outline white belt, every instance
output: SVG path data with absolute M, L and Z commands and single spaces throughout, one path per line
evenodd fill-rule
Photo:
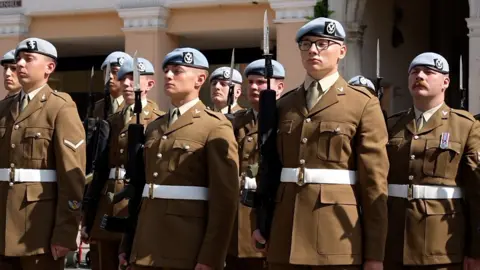
M 117 168 L 111 168 L 109 174 L 109 179 L 117 180 L 118 179 L 123 179 L 125 178 L 126 170 L 124 168 L 120 168 L 116 167 Z
M 155 199 L 153 198 L 164 199 L 172 199 L 195 200 L 199 200 L 208 201 L 208 188 L 204 187 L 196 186 L 181 186 L 163 185 L 149 184 L 145 184 L 142 196 L 146 198 Z
M 457 187 L 436 186 L 422 185 L 410 185 L 388 184 L 388 196 L 395 197 L 411 199 L 455 199 L 462 198 L 462 192 L 461 188 Z
M 0 171 L 0 181 L 13 182 L 56 182 L 56 170 L 36 169 L 28 169 L 2 168 Z M 10 173 L 13 172 L 13 174 Z
M 282 168 L 281 175 L 281 182 L 292 183 L 296 183 L 300 185 L 307 184 L 335 184 L 354 185 L 356 182 L 356 171 L 340 169 L 323 169 L 301 168 Z

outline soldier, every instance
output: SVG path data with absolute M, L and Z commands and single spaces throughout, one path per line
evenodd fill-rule
M 259 96 L 261 91 L 267 89 L 267 80 L 264 73 L 265 67 L 265 60 L 261 59 L 253 62 L 248 65 L 244 72 L 245 76 L 248 80 L 248 84 L 247 97 L 252 107 L 251 109 L 239 111 L 235 113 L 234 124 L 234 131 L 239 147 L 240 177 L 241 188 L 245 190 L 255 190 L 257 185 L 254 173 L 247 172 L 258 165 L 259 156 L 257 139 L 258 135 L 257 117 L 259 110 Z M 226 270 L 240 270 L 247 269 L 251 270 L 262 269 L 266 269 L 266 262 L 264 254 L 255 250 L 251 244 L 250 238 L 255 227 L 255 216 L 252 212 L 252 208 L 240 204 L 232 238 L 226 262 Z M 284 88 L 285 71 L 283 67 L 279 62 L 272 60 L 273 70 L 273 79 L 271 79 L 271 88 L 277 92 L 277 98 L 279 98 Z
M 13 96 L 19 93 L 21 89 L 21 86 L 19 82 L 18 77 L 16 73 L 15 55 L 15 49 L 14 49 L 7 52 L 0 61 L 0 63 L 3 67 L 4 68 L 3 72 L 4 80 L 4 86 L 8 93 L 7 94 L 5 98 L 8 98 Z
M 101 64 L 101 68 L 105 73 L 105 67 L 109 64 L 111 65 L 110 96 L 111 105 L 108 114 L 110 115 L 114 113 L 123 109 L 124 103 L 124 98 L 121 91 L 122 85 L 117 76 L 117 74 L 123 64 L 126 60 L 130 60 L 133 58 L 131 56 L 123 52 L 119 51 L 115 51 L 108 55 L 104 62 Z M 94 117 L 102 118 L 104 113 L 104 100 L 102 99 L 95 103 Z
M 228 103 L 227 105 L 229 90 L 229 81 L 231 75 L 232 77 L 232 81 L 234 85 L 233 104 L 231 106 L 231 113 L 244 109 L 236 103 L 242 92 L 242 76 L 239 71 L 233 69 L 233 75 L 230 74 L 230 67 L 220 67 L 213 72 L 210 77 L 210 90 L 212 102 L 214 103 L 214 107 L 215 111 L 221 112 L 224 114 L 228 114 Z
M 278 100 L 278 125 L 277 148 L 283 167 L 279 186 L 277 191 L 276 204 L 268 246 L 268 261 L 271 269 L 344 269 L 361 269 L 362 262 L 364 269 L 382 269 L 382 265 L 387 229 L 386 180 L 389 165 L 386 152 L 387 132 L 378 99 L 367 90 L 348 85 L 338 72 L 338 62 L 346 56 L 345 33 L 343 26 L 337 21 L 327 18 L 317 18 L 302 26 L 296 36 L 303 65 L 307 73 L 304 83 Z M 266 243 L 257 229 L 253 236 L 256 242 Z
M 147 183 L 143 191 L 143 200 L 139 215 L 137 228 L 130 258 L 134 269 L 185 269 L 206 270 L 223 268 L 237 208 L 239 187 L 238 178 L 238 153 L 231 123 L 223 114 L 209 110 L 198 98 L 201 87 L 208 78 L 208 61 L 202 53 L 192 48 L 178 48 L 166 55 L 162 66 L 165 76 L 164 90 L 171 99 L 171 107 L 168 115 L 161 116 L 155 121 L 149 124 L 146 130 L 145 157 Z
M 359 75 L 352 77 L 348 82 L 349 85 L 360 87 L 364 87 L 374 95 L 376 95 L 376 89 L 372 81 L 363 76 Z
M 68 252 L 77 250 L 77 237 L 81 214 L 81 204 L 85 183 L 86 148 L 84 143 L 85 133 L 74 102 L 68 94 L 52 90 L 47 83 L 56 66 L 57 52 L 55 47 L 48 41 L 36 38 L 29 38 L 20 42 L 16 48 L 17 73 L 22 89 L 21 93 L 0 103 L 0 146 L 3 151 L 0 161 L 0 186 L 2 196 L 0 206 L 3 214 L 0 232 L 0 260 L 14 269 L 39 270 L 64 269 L 64 257 Z
M 448 107 L 444 102 L 445 94 L 450 82 L 448 61 L 439 54 L 429 52 L 421 54 L 414 58 L 409 67 L 408 85 L 413 101 L 413 108 L 391 116 L 388 120 L 389 140 L 387 148 L 390 162 L 395 165 L 390 168 L 388 182 L 389 227 L 387 241 L 385 269 L 427 269 L 435 270 L 446 269 L 450 270 L 461 269 L 464 255 L 478 259 L 470 261 L 470 269 L 480 269 L 480 225 L 480 174 L 478 164 L 480 164 L 480 125 L 469 112 Z
M 128 201 L 124 200 L 114 205 L 110 204 L 107 196 L 107 192 L 117 192 L 123 189 L 124 185 L 125 168 L 127 160 L 128 125 L 135 122 L 136 118 L 133 113 L 133 107 L 135 100 L 132 75 L 133 71 L 133 59 L 131 58 L 125 61 L 116 75 L 123 88 L 119 89 L 123 96 L 125 105 L 121 110 L 115 113 L 108 118 L 111 128 L 109 143 L 109 158 L 110 170 L 109 179 L 106 183 L 102 197 L 100 198 L 95 220 L 90 236 L 90 240 L 95 242 L 98 248 L 99 264 L 99 269 L 104 270 L 117 269 L 119 264 L 118 259 L 118 255 L 122 234 L 101 230 L 100 225 L 102 218 L 105 214 L 111 216 L 127 216 L 127 207 Z M 158 110 L 158 106 L 152 101 L 147 99 L 147 94 L 155 84 L 153 77 L 154 73 L 153 65 L 147 60 L 139 57 L 138 61 L 140 76 L 140 81 L 141 97 L 143 109 L 140 117 L 141 123 L 145 125 L 154 120 L 159 116 L 165 114 Z

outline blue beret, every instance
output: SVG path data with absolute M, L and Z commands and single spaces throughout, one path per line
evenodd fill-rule
M 122 66 L 125 61 L 128 60 L 132 60 L 132 57 L 126 53 L 124 52 L 119 51 L 115 51 L 115 52 L 110 53 L 106 58 L 102 64 L 101 67 L 102 71 L 108 65 L 106 64 Z
M 409 67 L 408 71 L 410 74 L 410 72 L 414 67 L 419 66 L 425 66 L 431 69 L 444 74 L 448 74 L 449 72 L 449 65 L 446 59 L 442 56 L 436 53 L 431 52 L 427 52 L 421 54 L 414 58 Z
M 345 31 L 342 25 L 338 21 L 328 18 L 321 17 L 310 21 L 301 27 L 298 31 L 296 35 L 296 43 L 300 42 L 301 38 L 307 35 L 316 36 L 335 40 L 344 41 L 346 37 Z
M 15 49 L 8 51 L 2 58 L 0 61 L 1 66 L 2 65 L 8 63 L 15 63 Z
M 265 59 L 261 59 L 254 61 L 248 65 L 245 69 L 244 74 L 247 78 L 250 75 L 256 75 L 265 76 Z M 273 78 L 282 79 L 286 78 L 285 77 L 285 70 L 282 64 L 279 63 L 279 62 L 272 59 L 273 73 Z
M 138 57 L 138 66 L 139 74 L 142 75 L 152 75 L 155 73 L 153 65 L 147 59 Z M 127 59 L 123 64 L 119 70 L 117 76 L 120 81 L 126 74 L 133 73 L 133 59 Z
M 162 66 L 162 69 L 169 64 L 186 66 L 195 68 L 204 69 L 208 70 L 209 64 L 207 59 L 199 50 L 192 48 L 187 47 L 183 48 L 177 48 L 165 56 Z
M 375 87 L 372 81 L 363 76 L 359 75 L 352 77 L 348 82 L 348 84 L 355 86 L 359 86 L 366 87 L 370 89 L 374 92 L 376 91 Z
M 221 68 L 217 68 L 211 75 L 210 78 L 210 82 L 215 79 L 225 80 L 229 80 L 231 75 L 230 72 L 230 67 L 219 67 Z M 235 69 L 233 69 L 233 73 L 232 82 L 239 84 L 241 84 L 243 81 L 242 76 L 239 71 L 238 71 Z
M 45 40 L 37 38 L 31 37 L 33 38 L 28 38 L 20 42 L 17 46 L 15 52 L 15 56 L 18 56 L 19 52 L 23 51 L 32 53 L 36 53 L 44 55 L 52 58 L 56 60 L 57 58 L 57 51 L 53 44 Z

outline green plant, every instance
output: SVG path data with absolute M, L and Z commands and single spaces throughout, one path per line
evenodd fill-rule
M 319 17 L 325 17 L 327 18 L 334 13 L 334 11 L 328 9 L 328 0 L 318 0 L 315 6 L 314 7 L 314 15 L 313 17 L 309 16 L 305 19 L 312 20 Z

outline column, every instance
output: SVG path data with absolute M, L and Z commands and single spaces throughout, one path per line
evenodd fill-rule
M 316 3 L 316 0 L 269 0 L 271 8 L 275 11 L 275 18 L 274 20 L 276 33 L 277 59 L 284 67 L 286 71 L 285 87 L 285 91 L 293 89 L 299 86 L 303 81 L 305 77 L 305 71 L 301 62 L 300 53 L 295 38 L 297 32 L 307 21 L 306 17 L 313 16 L 314 7 Z
M 362 58 L 363 36 L 366 26 L 361 24 L 363 17 L 365 7 L 367 0 L 336 0 L 334 1 L 329 1 L 329 9 L 335 12 L 330 16 L 341 23 L 344 27 L 346 35 L 347 54 L 343 61 L 340 62 L 339 70 L 343 77 L 347 80 L 356 75 L 364 75 L 362 69 Z
M 122 29 L 125 35 L 125 52 L 133 55 L 137 50 L 137 56 L 145 58 L 153 63 L 155 70 L 155 77 L 156 85 L 148 94 L 149 99 L 154 100 L 162 111 L 168 111 L 170 100 L 163 91 L 164 79 L 162 68 L 162 63 L 166 54 L 178 46 L 178 38 L 167 33 L 167 27 L 166 22 L 170 11 L 162 5 L 161 1 L 150 1 L 148 6 L 143 5 L 139 7 L 139 2 L 132 7 L 132 1 L 124 1 L 127 3 L 119 7 L 118 14 L 124 21 L 124 26 Z
M 25 38 L 25 36 L 28 32 L 28 28 L 30 23 L 30 19 L 24 15 L 20 13 L 17 14 L 5 15 L 0 16 L 0 59 L 8 51 L 15 48 L 18 43 Z M 6 96 L 7 92 L 4 87 L 3 80 L 3 74 L 2 76 L 2 82 L 0 85 L 0 99 L 2 99 Z M 3 73 L 3 67 L 2 70 Z
M 480 84 L 480 1 L 476 0 L 470 0 L 470 18 L 466 18 L 467 25 L 470 31 L 469 34 L 469 43 L 468 80 L 468 84 L 463 86 L 468 86 L 468 102 L 469 106 L 468 111 L 475 115 L 480 113 L 480 92 L 478 88 Z

